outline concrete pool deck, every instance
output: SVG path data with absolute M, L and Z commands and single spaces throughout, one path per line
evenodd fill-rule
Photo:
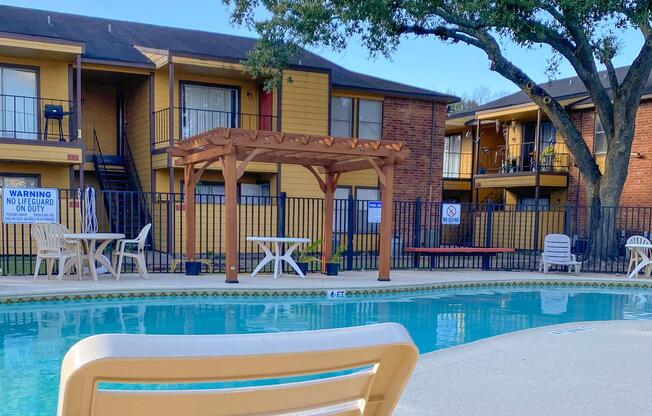
M 649 390 L 652 385 L 652 321 L 608 321 L 564 324 L 520 331 L 426 354 L 421 357 L 395 412 L 396 416 L 413 415 L 464 416 L 487 415 L 497 416 L 606 415 L 652 415 L 652 403 L 649 399 Z
M 103 293 L 149 293 L 164 294 L 168 292 L 229 292 L 233 291 L 254 292 L 279 292 L 304 291 L 313 292 L 334 289 L 378 291 L 384 289 L 413 288 L 426 288 L 439 285 L 461 285 L 476 282 L 481 284 L 502 283 L 508 282 L 540 284 L 545 282 L 558 283 L 562 282 L 588 286 L 597 284 L 652 287 L 652 279 L 628 279 L 623 275 L 616 275 L 583 273 L 577 276 L 563 273 L 552 273 L 466 270 L 443 271 L 407 270 L 392 271 L 391 282 L 378 282 L 376 271 L 365 271 L 343 272 L 337 277 L 330 277 L 312 272 L 305 280 L 291 274 L 274 280 L 270 275 L 262 275 L 252 278 L 247 274 L 240 274 L 240 283 L 236 284 L 225 283 L 223 274 L 207 274 L 196 277 L 189 277 L 182 274 L 151 274 L 149 279 L 140 279 L 137 274 L 123 274 L 121 280 L 117 281 L 108 275 L 101 275 L 97 282 L 90 280 L 86 277 L 81 281 L 69 278 L 61 282 L 47 280 L 46 276 L 40 276 L 38 282 L 33 282 L 31 276 L 0 276 L 0 301 L 19 298 L 23 300 L 43 296 Z

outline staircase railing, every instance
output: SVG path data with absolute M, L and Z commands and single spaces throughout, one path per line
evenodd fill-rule
M 123 136 L 122 141 L 123 144 L 125 165 L 130 176 L 137 190 L 140 194 L 144 193 L 137 170 L 130 145 L 127 136 L 126 132 L 123 132 Z
M 93 136 L 95 144 L 95 150 L 93 158 L 97 174 L 98 179 L 100 183 L 101 188 L 104 189 L 108 187 L 110 191 L 111 189 L 110 185 L 105 182 L 103 176 L 106 171 L 106 164 L 101 148 L 100 142 L 95 128 L 93 128 Z

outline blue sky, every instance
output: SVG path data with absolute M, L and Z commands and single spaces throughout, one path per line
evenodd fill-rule
M 324 49 L 312 50 L 352 70 L 443 92 L 451 91 L 459 95 L 468 94 L 478 87 L 488 87 L 494 92 L 512 92 L 516 90 L 514 85 L 489 69 L 489 63 L 484 52 L 470 46 L 446 44 L 434 39 L 405 39 L 390 60 L 380 57 L 371 59 L 365 49 L 353 40 L 345 52 L 337 53 Z M 52 10 L 56 5 L 57 11 L 172 26 L 251 36 L 256 35 L 241 27 L 234 27 L 229 21 L 228 9 L 218 0 L 159 0 L 155 1 L 131 0 L 29 0 L 4 1 L 0 0 L 3 4 Z M 544 71 L 549 54 L 545 49 L 526 50 L 512 45 L 506 45 L 510 59 L 523 67 L 528 74 L 538 81 L 544 81 L 548 79 Z M 615 61 L 616 66 L 628 64 L 634 57 L 640 44 L 640 35 L 631 32 L 624 35 L 625 48 Z M 563 63 L 556 78 L 574 75 L 569 65 Z

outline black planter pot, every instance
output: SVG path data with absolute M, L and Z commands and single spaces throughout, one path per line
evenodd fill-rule
M 325 267 L 326 269 L 326 275 L 329 276 L 337 276 L 338 274 L 339 268 L 339 264 L 337 263 L 326 263 Z
M 186 271 L 186 275 L 191 276 L 197 276 L 200 274 L 201 268 L 201 263 L 199 262 L 192 261 L 188 261 L 185 263 Z
M 305 277 L 306 274 L 307 276 L 309 263 L 305 262 L 297 262 L 297 265 Z

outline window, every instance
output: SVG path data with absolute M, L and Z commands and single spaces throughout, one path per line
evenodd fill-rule
M 460 174 L 461 152 L 461 135 L 454 135 L 452 136 L 446 136 L 444 144 L 443 174 L 445 178 L 459 178 Z
M 264 204 L 270 195 L 270 183 L 251 184 L 247 183 L 241 183 L 240 186 L 240 196 L 245 198 L 241 198 L 241 203 L 246 204 Z
M 4 187 L 21 188 L 31 188 L 38 187 L 38 176 L 34 175 L 22 175 L 4 174 L 0 173 L 0 188 Z
M 368 221 L 368 201 L 376 201 L 380 200 L 380 191 L 376 188 L 356 188 L 357 210 L 357 219 L 356 223 L 357 229 L 363 232 L 377 232 L 378 228 L 378 224 L 370 224 Z
M 525 211 L 534 211 L 536 207 L 536 198 L 531 197 L 518 198 L 518 210 Z M 549 210 L 550 206 L 550 202 L 549 198 L 539 198 L 539 202 L 538 209 L 540 211 L 545 211 Z
M 602 125 L 601 121 L 596 114 L 595 121 L 595 125 L 594 148 L 594 154 L 603 154 L 607 152 L 606 136 L 603 125 Z
M 201 203 L 223 203 L 224 200 L 225 190 L 224 184 L 219 182 L 209 182 L 201 181 L 197 183 L 195 188 L 196 202 Z
M 347 232 L 348 228 L 348 199 L 351 194 L 351 188 L 347 187 L 337 187 L 334 194 L 334 207 L 333 232 Z
M 38 140 L 38 106 L 36 76 L 36 71 L 22 68 L 0 67 L 0 92 L 1 96 L 0 103 L 0 136 L 7 138 Z
M 361 99 L 360 98 L 358 106 L 358 137 L 364 139 L 380 139 L 382 131 L 382 101 Z
M 345 97 L 331 97 L 331 135 L 334 136 L 349 137 L 353 136 L 353 99 Z
M 237 114 L 238 110 L 239 92 L 237 89 L 212 86 L 189 84 L 182 84 L 182 109 L 181 113 L 182 121 L 182 137 L 185 138 L 219 127 L 239 127 Z

